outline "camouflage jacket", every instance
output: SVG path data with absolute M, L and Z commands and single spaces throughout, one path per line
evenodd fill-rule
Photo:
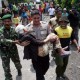
M 6 29 L 3 25 L 0 29 L 0 49 L 4 50 L 2 49 L 4 48 L 8 50 L 10 49 L 10 50 L 14 49 L 13 50 L 17 49 L 16 45 L 12 43 L 12 41 L 18 39 L 18 34 L 16 33 L 14 28 L 12 27 L 9 28 L 11 29 Z

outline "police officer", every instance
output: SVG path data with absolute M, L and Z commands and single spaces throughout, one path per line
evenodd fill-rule
M 51 40 L 52 39 L 52 41 L 57 40 L 56 36 L 55 38 L 53 33 L 53 35 L 51 34 L 51 37 L 47 36 L 51 33 L 51 31 L 50 28 L 46 22 L 40 21 L 40 14 L 38 10 L 35 10 L 31 12 L 32 20 L 32 22 L 26 26 L 28 32 L 29 30 L 31 35 L 32 33 L 33 37 L 34 35 L 36 39 L 40 41 L 45 40 L 47 37 L 47 41 L 49 38 Z M 36 58 L 34 57 L 30 58 L 32 59 L 32 63 L 34 68 L 36 72 L 36 80 L 45 80 L 44 76 L 47 71 L 49 67 L 49 53 L 48 55 L 49 51 L 50 50 L 46 49 L 48 47 L 45 47 L 45 51 L 43 48 L 44 45 L 40 46 L 39 46 L 37 51 L 32 54 L 36 54 Z M 52 37 L 52 35 L 54 37 L 53 39 Z M 24 44 L 25 46 L 25 43 Z
M 0 42 L 1 48 L 0 46 L 1 52 L 2 65 L 3 67 L 5 76 L 5 80 L 12 80 L 12 76 L 10 70 L 10 59 L 13 61 L 18 72 L 18 76 L 21 76 L 22 75 L 21 71 L 22 65 L 21 66 L 20 61 L 17 48 L 16 43 L 16 39 L 18 39 L 18 36 L 15 31 L 13 27 L 12 28 L 12 23 L 11 16 L 13 15 L 7 14 L 2 17 L 3 25 L 0 29 Z
M 31 34 L 34 35 L 37 40 L 44 40 L 51 31 L 50 30 L 48 26 L 45 22 L 41 22 L 40 19 L 40 14 L 38 10 L 35 10 L 31 12 L 32 20 L 32 22 L 26 26 L 27 30 L 30 31 Z M 36 58 L 32 58 L 32 63 L 34 68 L 36 72 L 36 80 L 45 80 L 44 76 L 47 71 L 49 67 L 49 54 L 43 56 L 39 54 L 37 52 L 37 58 L 35 59 Z M 40 47 L 38 50 L 38 51 L 40 54 L 39 50 L 40 52 Z M 35 54 L 34 52 L 33 54 Z

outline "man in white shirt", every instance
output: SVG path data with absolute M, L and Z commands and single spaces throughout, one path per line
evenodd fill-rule
M 55 7 L 54 9 L 52 4 L 49 9 L 48 8 L 48 12 L 51 19 L 52 18 L 55 16 Z

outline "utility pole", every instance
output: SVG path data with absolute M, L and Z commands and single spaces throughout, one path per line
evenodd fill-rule
M 2 13 L 2 0 L 0 0 L 0 13 Z

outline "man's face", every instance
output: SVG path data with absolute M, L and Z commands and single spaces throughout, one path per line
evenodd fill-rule
M 57 13 L 57 17 L 60 18 L 62 16 L 62 12 L 61 11 Z
M 39 25 L 40 23 L 40 16 L 41 15 L 37 14 L 32 16 L 34 26 L 35 25 Z
M 67 26 L 67 22 L 65 21 L 60 21 L 59 23 L 61 27 L 61 28 L 65 29 Z
M 7 28 L 9 28 L 12 23 L 13 22 L 9 19 L 5 19 L 3 22 L 4 26 Z

